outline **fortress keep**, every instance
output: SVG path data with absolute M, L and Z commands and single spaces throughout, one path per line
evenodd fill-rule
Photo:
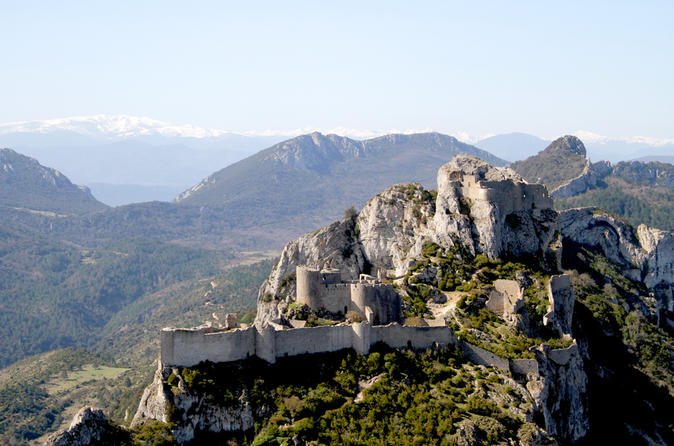
M 333 313 L 340 313 L 344 315 L 350 311 L 354 311 L 371 324 L 379 325 L 401 321 L 400 303 L 400 297 L 392 285 L 378 282 L 374 277 L 360 273 L 359 280 L 346 282 L 341 280 L 341 272 L 337 269 L 325 269 L 321 270 L 305 266 L 296 266 L 296 303 L 308 306 L 313 311 L 324 310 Z

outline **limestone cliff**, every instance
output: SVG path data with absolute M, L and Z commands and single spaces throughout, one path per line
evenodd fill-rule
M 584 437 L 589 429 L 587 394 L 587 384 L 588 380 L 584 368 L 583 359 L 576 345 L 564 350 L 553 350 L 547 345 L 543 344 L 535 352 L 539 372 L 539 376 L 528 380 L 526 386 L 533 397 L 539 411 L 543 415 L 546 432 L 564 442 L 574 442 Z
M 138 428 L 148 421 L 157 420 L 166 423 L 170 422 L 174 426 L 171 432 L 178 444 L 189 443 L 195 436 L 196 432 L 211 432 L 215 433 L 250 430 L 254 423 L 253 412 L 250 404 L 246 400 L 245 396 L 236 401 L 226 404 L 213 400 L 213 396 L 190 387 L 178 370 L 166 367 L 160 365 L 154 376 L 153 382 L 145 390 L 131 425 L 132 428 Z
M 559 219 L 559 225 L 565 240 L 574 243 L 589 247 L 605 256 L 613 264 L 620 266 L 622 274 L 632 280 L 643 283 L 654 299 L 656 306 L 652 309 L 641 300 L 634 302 L 638 310 L 646 316 L 653 316 L 658 319 L 663 316 L 666 323 L 671 324 L 674 307 L 674 233 L 640 225 L 635 229 L 624 221 L 604 211 L 594 208 L 583 208 L 561 211 Z
M 437 195 L 418 184 L 398 185 L 392 186 L 369 201 L 360 212 L 287 244 L 270 276 L 260 289 L 256 324 L 262 325 L 279 317 L 278 302 L 293 298 L 292 278 L 297 265 L 309 265 L 321 268 L 329 267 L 341 269 L 343 279 L 355 279 L 360 273 L 394 276 L 404 275 L 423 249 L 424 244 L 431 242 L 444 246 L 458 245 L 472 254 L 483 254 L 491 258 L 529 256 L 554 271 L 558 265 L 555 241 L 558 233 L 556 223 L 557 215 L 544 187 L 527 183 L 512 170 L 505 168 L 496 168 L 474 157 L 459 155 L 439 169 L 437 181 L 438 185 Z

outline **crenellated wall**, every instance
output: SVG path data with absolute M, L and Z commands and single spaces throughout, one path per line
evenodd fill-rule
M 328 352 L 351 348 L 362 354 L 369 352 L 371 345 L 381 341 L 394 348 L 410 348 L 420 349 L 438 346 L 454 346 L 458 342 L 448 326 L 430 327 L 404 326 L 397 323 L 375 326 L 364 322 L 359 324 L 300 328 L 277 330 L 269 326 L 259 331 L 254 327 L 217 332 L 195 329 L 182 329 L 164 328 L 161 334 L 161 361 L 163 365 L 190 367 L 202 361 L 223 362 L 241 360 L 253 355 L 272 363 L 279 357 L 292 356 L 302 354 Z
M 420 349 L 442 347 L 451 347 L 463 350 L 466 358 L 475 364 L 497 368 L 517 376 L 540 374 L 537 359 L 507 359 L 457 338 L 448 326 L 422 327 L 401 325 L 397 323 L 373 326 L 364 322 L 348 325 L 309 327 L 278 330 L 268 326 L 259 331 L 253 326 L 249 328 L 215 332 L 204 329 L 186 329 L 164 328 L 161 333 L 161 362 L 163 366 L 173 366 L 192 367 L 203 361 L 228 362 L 245 359 L 253 355 L 273 364 L 280 357 L 329 352 L 351 348 L 360 354 L 368 354 L 372 345 L 382 342 L 393 348 L 407 348 Z M 565 349 L 547 349 L 550 359 L 560 365 L 566 364 L 579 348 L 574 344 Z

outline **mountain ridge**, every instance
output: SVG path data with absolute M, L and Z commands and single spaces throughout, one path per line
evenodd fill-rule
M 200 196 L 213 195 L 212 190 L 217 190 L 217 181 L 224 181 L 234 187 L 238 178 L 242 181 L 251 175 L 245 169 L 253 169 L 259 173 L 263 164 L 267 170 L 271 167 L 304 170 L 312 174 L 325 175 L 331 172 L 336 165 L 379 155 L 389 154 L 393 157 L 403 155 L 402 148 L 418 152 L 425 148 L 424 155 L 438 159 L 432 166 L 437 169 L 440 156 L 444 162 L 454 154 L 461 153 L 475 155 L 497 165 L 505 165 L 506 161 L 498 158 L 485 151 L 461 142 L 453 137 L 434 132 L 408 135 L 402 134 L 387 135 L 360 141 L 332 134 L 324 135 L 318 132 L 302 135 L 277 144 L 245 159 L 224 168 L 212 174 L 190 189 L 178 195 L 174 201 L 178 203 L 189 202 L 204 205 L 204 200 Z M 428 168 L 423 172 L 416 172 L 418 178 L 409 178 L 404 181 L 419 181 L 432 185 L 435 176 Z M 410 167 L 404 160 L 399 160 L 397 168 Z M 304 178 L 305 181 L 317 181 L 317 179 Z M 382 188 L 388 183 L 380 182 Z M 391 153 L 395 148 L 399 149 L 396 153 Z M 350 168 L 359 168 L 351 164 Z
M 87 187 L 74 185 L 67 177 L 57 170 L 40 164 L 37 160 L 20 154 L 10 149 L 0 149 L 0 202 L 0 206 L 27 208 L 31 210 L 61 213 L 83 214 L 106 209 L 107 206 L 95 199 Z

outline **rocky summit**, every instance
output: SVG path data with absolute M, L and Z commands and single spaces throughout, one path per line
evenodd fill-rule
M 543 264 L 550 269 L 557 269 L 559 244 L 556 212 L 544 186 L 528 183 L 511 169 L 494 167 L 474 157 L 459 155 L 439 169 L 437 177 L 438 192 L 426 190 L 418 183 L 392 186 L 369 201 L 360 212 L 289 243 L 284 249 L 276 267 L 261 289 L 258 305 L 266 310 L 258 312 L 258 322 L 264 322 L 277 313 L 272 304 L 266 302 L 265 296 L 285 297 L 280 289 L 283 278 L 293 273 L 296 266 L 306 264 L 340 269 L 349 279 L 355 279 L 362 271 L 374 275 L 382 273 L 397 276 L 403 276 L 420 255 L 425 244 L 434 243 L 443 246 L 452 246 L 457 243 L 473 255 L 484 254 L 490 258 L 511 257 L 524 257 Z

